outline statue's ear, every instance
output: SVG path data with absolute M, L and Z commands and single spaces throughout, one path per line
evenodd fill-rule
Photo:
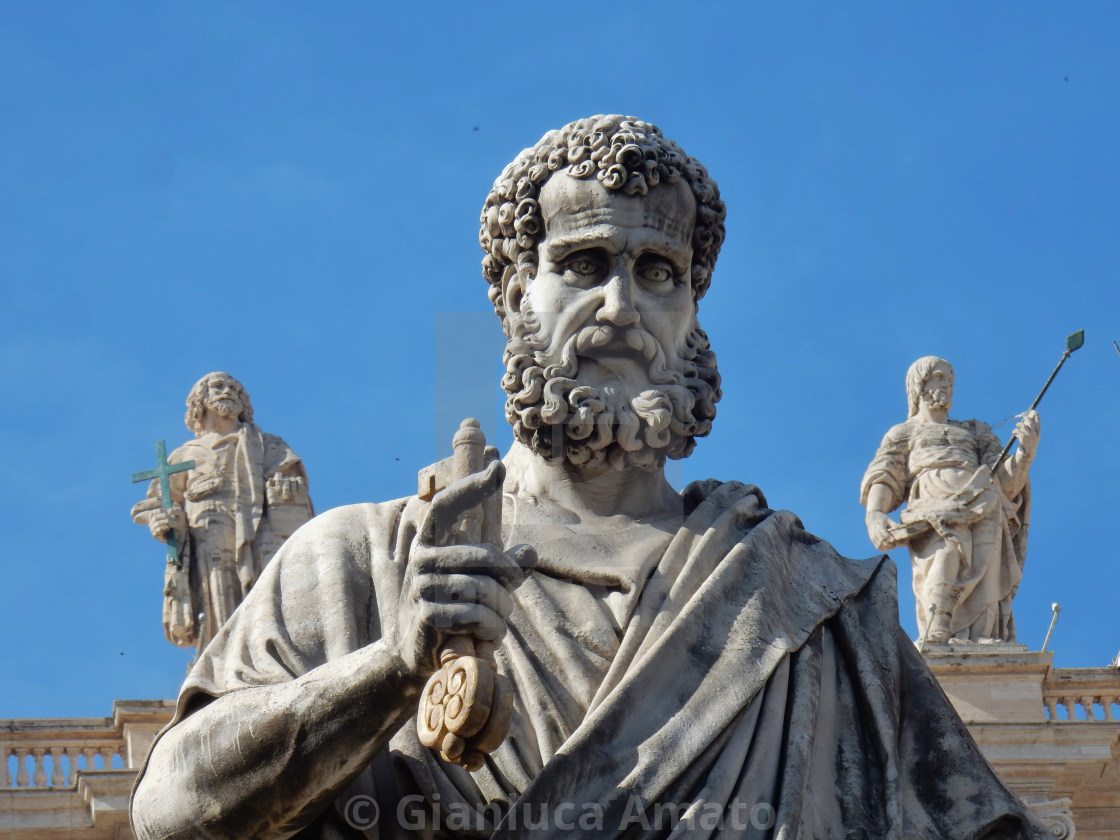
M 516 265 L 507 265 L 503 272 L 501 281 L 502 297 L 507 314 L 520 316 L 523 293 L 523 279 Z

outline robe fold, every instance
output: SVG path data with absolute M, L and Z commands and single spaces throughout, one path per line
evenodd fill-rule
M 805 530 L 793 513 L 770 511 L 758 489 L 734 482 L 709 482 L 686 489 L 684 526 L 653 543 L 645 562 L 613 572 L 594 558 L 566 561 L 545 554 L 513 595 L 515 604 L 497 660 L 515 688 L 515 712 L 510 737 L 473 773 L 447 764 L 420 745 L 410 720 L 298 838 L 482 837 L 803 838 L 1021 838 L 1045 836 L 1025 807 L 999 782 L 898 623 L 894 568 L 885 557 L 851 561 Z M 416 499 L 332 510 L 303 528 L 286 544 L 233 618 L 209 646 L 184 684 L 173 726 L 198 702 L 249 687 L 288 681 L 384 636 L 396 620 L 405 566 L 423 504 Z M 366 796 L 379 805 L 379 821 L 356 828 L 348 804 Z M 527 501 L 506 496 L 513 517 L 536 515 Z

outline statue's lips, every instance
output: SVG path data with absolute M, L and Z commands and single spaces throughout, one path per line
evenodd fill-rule
M 589 358 L 621 358 L 648 361 L 647 353 L 652 356 L 656 343 L 652 336 L 640 329 L 631 329 L 625 330 L 606 327 L 598 327 L 581 333 L 577 341 L 577 355 Z
M 624 343 L 613 343 L 608 346 L 588 348 L 576 355 L 578 359 L 605 364 L 613 362 L 631 364 L 643 367 L 648 366 L 648 360 L 639 352 Z

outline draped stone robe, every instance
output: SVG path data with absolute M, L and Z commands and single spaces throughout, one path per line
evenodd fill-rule
M 931 531 L 908 542 L 912 563 L 918 628 L 925 631 L 929 602 L 941 600 L 932 592 L 936 586 L 952 587 L 955 602 L 949 630 L 953 637 L 969 641 L 995 638 L 1013 643 L 1016 638 L 1012 602 L 1019 585 L 1026 556 L 1031 497 L 1029 480 L 1024 480 L 1022 489 L 1010 499 L 1004 495 L 997 480 L 968 503 L 956 499 L 981 465 L 995 466 L 1003 446 L 987 424 L 976 420 L 927 423 L 912 418 L 889 429 L 861 482 L 861 501 L 865 506 L 872 486 L 879 485 L 888 488 L 892 512 L 905 502 L 902 522 L 930 521 Z M 944 573 L 947 556 L 956 572 L 949 580 Z
M 286 504 L 269 505 L 266 498 L 266 482 L 277 473 L 301 478 L 306 488 L 307 476 L 301 460 L 279 436 L 263 432 L 255 423 L 242 423 L 236 432 L 227 435 L 209 434 L 180 445 L 168 458 L 170 464 L 194 462 L 194 469 L 170 476 L 172 501 L 186 512 L 188 528 L 186 544 L 180 547 L 182 570 L 167 567 L 163 616 L 165 635 L 175 645 L 205 647 L 244 597 L 239 578 L 256 580 L 285 540 L 314 514 L 309 496 Z M 190 486 L 200 481 L 217 479 L 217 486 L 203 497 L 191 499 Z M 158 500 L 161 493 L 158 479 L 150 482 L 146 499 Z M 133 509 L 134 520 L 146 523 L 147 507 L 142 503 Z M 219 556 L 227 561 L 228 569 L 213 568 Z M 186 585 L 178 585 L 175 576 L 186 575 Z M 206 617 L 201 624 L 197 620 L 200 613 Z
M 418 743 L 411 719 L 299 837 L 593 837 L 958 838 L 1043 836 L 1024 808 L 997 780 L 897 622 L 895 570 L 887 559 L 847 560 L 805 530 L 790 512 L 770 512 L 756 487 L 708 481 L 685 490 L 683 527 L 650 539 L 645 560 L 612 571 L 609 557 L 570 551 L 566 562 L 543 546 L 539 565 L 517 590 L 498 662 L 516 689 L 512 734 L 476 773 L 446 764 Z M 250 687 L 290 680 L 374 641 L 396 620 L 405 564 L 423 505 L 415 499 L 337 509 L 315 519 L 286 544 L 241 608 L 205 652 L 184 685 L 174 725 L 197 701 Z M 507 519 L 547 516 L 525 499 L 506 496 Z M 368 819 L 373 801 L 381 816 L 373 826 Z

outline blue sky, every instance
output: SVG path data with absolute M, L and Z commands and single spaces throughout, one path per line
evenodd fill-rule
M 1038 649 L 1055 600 L 1064 608 L 1051 644 L 1058 666 L 1103 666 L 1120 650 L 1116 613 L 1120 387 L 1118 258 L 1120 150 L 1120 9 L 1113 3 L 614 3 L 523 4 L 504 15 L 481 4 L 147 3 L 43 4 L 26 1 L 0 5 L 0 435 L 7 443 L 0 489 L 0 718 L 108 715 L 113 699 L 173 697 L 190 655 L 163 640 L 160 624 L 163 549 L 126 515 L 141 491 L 128 476 L 154 464 L 153 441 L 183 442 L 183 399 L 201 374 L 223 368 L 247 384 L 263 429 L 282 435 L 305 460 L 317 509 L 413 493 L 416 470 L 443 455 L 460 416 L 479 414 L 492 441 L 507 443 L 497 383 L 501 339 L 478 268 L 477 215 L 492 180 L 510 159 L 549 129 L 598 112 L 630 113 L 655 123 L 710 169 L 728 205 L 728 237 L 700 316 L 720 359 L 725 394 L 712 436 L 671 473 L 675 483 L 710 476 L 750 481 L 849 556 L 870 556 L 857 485 L 885 429 L 905 418 L 904 370 L 919 355 L 942 354 L 957 367 L 955 416 L 997 422 L 1027 408 L 1076 328 L 1088 336 L 1042 403 L 1042 441 L 1034 469 L 1030 551 L 1015 611 L 1022 641 Z M 898 551 L 902 625 L 915 634 L 906 551 Z

